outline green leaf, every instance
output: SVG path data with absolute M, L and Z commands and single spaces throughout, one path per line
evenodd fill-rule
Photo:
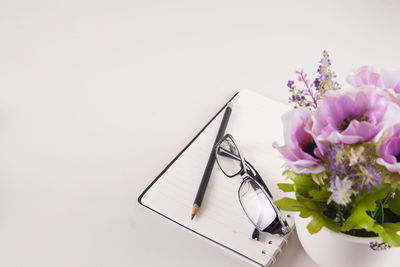
M 282 183 L 278 183 L 280 184 L 277 184 L 279 189 L 283 191 L 284 192 L 293 192 L 295 191 L 294 186 L 293 184 Z
M 292 179 L 294 183 L 295 192 L 305 196 L 308 196 L 310 191 L 314 189 L 318 189 L 318 185 L 314 182 L 311 176 L 312 175 L 306 174 L 308 175 L 298 175 Z
M 292 180 L 294 178 L 298 175 L 299 174 L 297 174 L 291 170 L 289 169 L 287 169 L 283 172 L 283 176 L 284 174 L 287 178 Z
M 375 223 L 374 219 L 370 217 L 367 213 L 367 211 L 374 211 L 376 207 L 376 201 L 385 197 L 391 190 L 391 186 L 388 184 L 383 184 L 371 189 L 371 191 L 364 190 L 361 194 L 356 197 L 353 203 L 353 212 L 349 217 L 344 223 L 341 230 L 344 231 L 348 231 L 352 229 L 366 229 L 367 231 L 371 231 Z
M 325 226 L 333 231 L 338 232 L 340 229 L 334 221 L 330 219 L 323 215 L 324 208 L 326 208 L 324 204 L 317 203 L 305 197 L 298 195 L 297 199 L 285 198 L 274 202 L 280 209 L 288 211 L 299 211 L 302 218 L 313 217 L 307 228 L 311 234 L 319 232 L 323 226 Z
M 315 219 L 314 216 L 312 220 L 307 226 L 308 231 L 312 234 L 318 233 L 322 228 L 324 225 L 324 221 L 320 219 L 321 218 Z
M 400 232 L 400 223 L 384 223 L 379 230 L 377 228 L 377 231 L 382 241 L 391 245 L 396 246 L 400 246 L 400 237 L 397 233 L 399 230 Z
M 328 192 L 329 184 L 326 184 L 319 189 L 321 190 L 316 190 L 314 189 L 309 192 L 309 194 L 312 198 L 312 200 L 320 202 L 327 202 L 332 193 L 330 192 Z
M 311 234 L 314 234 L 320 231 L 322 228 L 324 226 L 335 232 L 339 232 L 340 231 L 340 227 L 332 220 L 320 214 L 314 214 L 313 217 L 312 221 L 308 224 L 307 228 Z
M 283 198 L 274 202 L 277 207 L 283 210 L 290 211 L 301 211 L 302 207 L 303 209 L 303 204 L 301 204 L 298 200 L 290 198 L 284 197 L 286 198 Z
M 390 199 L 388 202 L 389 208 L 392 212 L 398 215 L 400 215 L 400 191 L 398 190 L 396 190 L 395 193 L 395 197 Z

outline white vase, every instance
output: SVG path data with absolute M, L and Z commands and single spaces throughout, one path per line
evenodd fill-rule
M 303 219 L 297 215 L 295 217 L 296 228 L 300 242 L 308 255 L 321 267 L 396 267 L 400 266 L 400 247 L 389 247 L 378 238 L 370 238 L 356 237 L 340 233 L 336 233 L 324 227 L 321 231 L 313 235 L 309 233 L 306 227 L 312 218 Z

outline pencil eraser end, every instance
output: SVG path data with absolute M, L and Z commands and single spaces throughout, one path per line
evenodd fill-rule
M 233 107 L 234 106 L 232 102 L 230 102 L 227 104 L 227 108 L 228 107 L 232 109 Z

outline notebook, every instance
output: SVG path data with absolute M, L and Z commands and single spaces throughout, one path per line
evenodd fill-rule
M 191 213 L 193 202 L 218 131 L 224 113 L 225 105 L 211 120 L 144 191 L 139 198 L 139 203 L 200 237 L 205 238 L 256 266 L 271 266 L 279 255 L 287 241 L 288 235 L 284 237 L 261 232 L 259 242 L 251 238 L 254 227 L 239 204 L 238 191 L 241 181 L 241 177 L 227 178 L 215 163 L 200 210 L 195 219 L 191 221 Z M 233 135 L 242 155 L 255 167 L 270 190 L 275 200 L 282 198 L 284 194 L 277 188 L 277 183 L 285 181 L 282 175 L 283 160 L 279 153 L 271 147 L 274 140 L 283 143 L 283 128 L 280 116 L 291 108 L 287 105 L 280 103 L 250 91 L 241 91 L 230 100 L 234 104 L 226 132 Z M 292 229 L 295 222 L 290 213 L 282 212 Z

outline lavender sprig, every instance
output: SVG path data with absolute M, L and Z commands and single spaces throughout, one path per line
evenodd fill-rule
M 287 85 L 291 94 L 288 102 L 294 104 L 294 108 L 303 107 L 308 107 L 312 111 L 316 109 L 318 105 L 318 100 L 329 90 L 336 90 L 340 89 L 340 88 L 337 82 L 333 80 L 337 75 L 333 72 L 332 72 L 330 68 L 331 64 L 327 51 L 323 51 L 323 57 L 320 62 L 321 63 L 318 69 L 319 77 L 315 79 L 313 83 L 307 78 L 307 74 L 303 70 L 295 72 L 298 74 L 298 81 L 304 84 L 305 88 L 303 89 L 298 89 L 295 84 L 294 81 L 290 80 L 288 81 Z
M 325 49 L 323 52 L 323 57 L 320 62 L 320 64 L 317 71 L 319 73 L 319 77 L 314 80 L 314 84 L 315 88 L 319 91 L 320 95 L 322 95 L 328 91 L 331 90 L 336 90 L 340 89 L 340 87 L 338 83 L 334 80 L 337 77 L 336 74 L 330 69 L 331 63 L 328 52 Z
M 295 103 L 294 108 L 296 108 L 300 106 L 304 106 L 306 107 L 310 106 L 310 104 L 306 99 L 305 95 L 303 94 L 303 90 L 297 89 L 294 83 L 294 81 L 289 80 L 287 86 L 289 87 L 289 91 L 291 94 L 291 96 L 289 98 L 289 103 Z

